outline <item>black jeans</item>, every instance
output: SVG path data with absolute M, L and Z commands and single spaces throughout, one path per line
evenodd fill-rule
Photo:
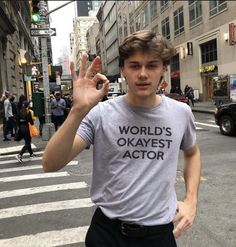
M 19 129 L 21 133 L 22 137 L 25 141 L 25 145 L 22 148 L 20 152 L 21 157 L 26 151 L 28 151 L 30 155 L 34 153 L 33 152 L 31 146 L 31 139 L 33 138 L 31 138 L 28 125 L 27 125 L 21 124 L 23 125 L 19 125 Z
M 118 220 L 112 220 L 105 216 L 99 208 L 95 212 L 93 217 L 86 237 L 85 242 L 86 247 L 177 247 L 177 245 L 173 233 L 173 224 L 171 223 L 161 226 L 147 227 L 143 229 L 135 228 L 132 227 L 130 232 L 128 227 L 125 231 L 122 227 L 123 223 Z M 136 236 L 130 236 L 134 234 Z
M 53 122 L 55 126 L 55 130 L 57 131 L 58 127 L 62 125 L 65 119 L 64 115 L 60 116 L 58 116 L 52 115 L 52 122 Z

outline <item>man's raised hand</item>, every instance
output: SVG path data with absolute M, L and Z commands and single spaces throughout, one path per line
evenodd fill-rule
M 93 61 L 91 65 L 87 68 L 88 55 L 83 53 L 81 60 L 79 71 L 79 75 L 78 77 L 75 70 L 75 66 L 73 62 L 71 62 L 70 66 L 73 83 L 73 107 L 82 112 L 87 112 L 100 101 L 103 96 L 108 92 L 109 86 L 109 81 L 106 76 L 99 73 L 101 66 L 101 62 L 100 57 L 96 57 Z M 104 85 L 99 89 L 97 89 L 97 83 L 102 80 Z

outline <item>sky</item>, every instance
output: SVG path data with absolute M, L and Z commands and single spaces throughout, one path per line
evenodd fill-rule
M 53 60 L 53 64 L 57 64 L 58 60 L 59 57 L 63 54 L 65 49 L 69 54 L 70 43 L 69 40 L 69 35 L 73 30 L 73 19 L 75 16 L 75 2 L 73 2 L 61 8 L 50 14 L 50 27 L 52 28 L 56 28 L 56 36 L 52 36 L 51 38 L 52 44 Z M 49 9 L 50 12 L 60 6 L 70 1 L 48 1 Z

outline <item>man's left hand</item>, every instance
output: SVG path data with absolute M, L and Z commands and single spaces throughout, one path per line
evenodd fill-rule
M 191 227 L 195 218 L 196 214 L 196 204 L 193 203 L 186 200 L 185 201 L 181 202 L 183 201 L 178 202 L 178 206 L 175 217 L 174 216 L 173 222 L 174 224 L 177 223 L 173 231 L 175 238 L 179 238 L 187 229 Z

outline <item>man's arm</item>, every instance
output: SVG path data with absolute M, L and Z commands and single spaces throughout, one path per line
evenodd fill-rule
M 178 207 L 176 215 L 173 222 L 177 224 L 173 232 L 176 238 L 177 238 L 186 230 L 192 225 L 196 215 L 198 196 L 198 190 L 200 181 L 201 161 L 200 156 L 200 152 L 196 143 L 191 149 L 184 151 L 184 175 L 186 191 L 186 195 L 184 201 L 178 203 Z
M 53 136 L 48 143 L 44 152 L 42 164 L 44 171 L 48 172 L 52 171 L 56 171 L 62 168 L 71 160 L 84 149 L 88 145 L 85 141 L 76 134 L 78 128 L 82 120 L 91 109 L 99 102 L 103 95 L 107 93 L 109 88 L 109 82 L 105 76 L 101 74 L 97 73 L 99 71 L 101 62 L 99 57 L 96 57 L 86 72 L 87 67 L 88 55 L 84 54 L 82 57 L 78 79 L 77 77 L 74 65 L 75 64 L 71 63 L 71 71 L 73 83 L 73 105 L 69 114 L 67 118 L 62 125 Z M 96 87 L 99 80 L 101 80 L 104 82 L 102 88 L 98 90 Z

